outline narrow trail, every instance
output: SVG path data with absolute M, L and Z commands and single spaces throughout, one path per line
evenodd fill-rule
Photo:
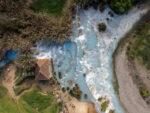
M 15 81 L 15 77 L 16 67 L 12 65 L 11 66 L 10 65 L 4 73 L 5 76 L 4 77 L 2 81 L 2 85 L 7 88 L 8 91 L 10 96 L 14 99 L 15 99 L 15 100 L 19 98 L 15 95 L 14 91 Z
M 12 65 L 8 67 L 6 71 L 5 69 L 4 75 L 5 75 L 3 79 L 2 80 L 2 85 L 7 88 L 8 91 L 10 96 L 11 96 L 12 99 L 17 100 L 18 100 L 20 96 L 27 92 L 29 92 L 33 90 L 35 85 L 36 84 L 32 85 L 29 89 L 27 89 L 20 94 L 21 95 L 16 95 L 14 91 L 15 86 L 16 88 L 15 83 L 15 77 L 16 67 L 13 65 Z

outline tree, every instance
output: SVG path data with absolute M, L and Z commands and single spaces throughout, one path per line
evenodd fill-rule
M 106 29 L 107 28 L 105 23 L 99 23 L 98 26 L 98 28 L 100 32 L 104 32 Z

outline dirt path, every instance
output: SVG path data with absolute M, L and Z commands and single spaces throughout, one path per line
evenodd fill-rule
M 150 109 L 146 103 L 142 98 L 140 95 L 138 88 L 137 88 L 132 79 L 132 75 L 131 75 L 130 71 L 132 71 L 128 64 L 128 60 L 126 54 L 126 47 L 125 47 L 122 49 L 117 51 L 115 55 L 114 62 L 115 70 L 118 81 L 119 87 L 119 94 L 120 100 L 125 109 L 126 113 L 150 113 Z
M 4 75 L 5 75 L 2 81 L 3 86 L 7 88 L 10 95 L 13 99 L 17 99 L 17 98 L 14 92 L 13 88 L 15 85 L 15 78 L 14 80 L 15 77 L 16 67 L 12 65 L 8 67 L 6 71 L 5 69 Z
M 5 70 L 4 74 L 4 78 L 2 80 L 2 85 L 7 88 L 8 91 L 10 96 L 15 100 L 19 99 L 20 96 L 26 92 L 32 91 L 33 90 L 35 85 L 31 85 L 31 88 L 27 89 L 22 93 L 20 95 L 16 95 L 14 91 L 15 83 L 15 77 L 16 67 L 13 65 L 10 66 Z

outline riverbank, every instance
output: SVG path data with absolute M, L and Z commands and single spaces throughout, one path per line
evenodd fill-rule
M 16 74 L 16 70 L 17 70 L 15 65 L 10 65 L 4 70 L 3 75 L 4 76 L 0 76 L 0 89 L 1 89 L 0 95 L 1 99 L 0 97 L 1 107 L 2 105 L 4 106 L 0 108 L 0 111 L 11 113 L 13 112 L 16 113 L 22 112 L 23 113 L 28 113 L 28 111 L 29 111 L 33 113 L 40 113 L 39 108 L 40 110 L 42 109 L 43 113 L 56 113 L 60 112 L 61 113 L 65 112 L 70 113 L 97 113 L 97 112 L 93 103 L 89 102 L 81 102 L 75 98 L 69 95 L 67 92 L 65 93 L 59 90 L 59 86 L 57 85 L 51 85 L 47 82 L 43 83 L 38 83 L 33 80 L 28 79 L 20 85 L 15 86 Z M 7 95 L 4 91 L 1 90 L 3 89 L 4 89 L 7 91 Z M 29 102 L 33 102 L 35 104 L 34 105 L 31 103 Z M 44 100 L 40 100 L 41 97 Z M 41 108 L 41 104 L 42 106 L 43 108 Z M 9 103 L 6 102 L 10 101 L 9 102 Z M 5 108 L 8 107 L 8 109 Z M 8 110 L 12 109 L 11 110 L 11 111 Z M 24 90 L 21 89 L 23 88 Z M 35 107 L 36 105 L 36 109 Z
M 125 46 L 122 50 L 118 51 L 118 52 L 115 56 L 114 63 L 115 61 L 115 70 L 119 86 L 119 95 L 120 101 L 123 106 L 124 107 L 126 112 L 129 113 L 149 113 L 150 109 L 149 108 L 144 101 L 141 96 L 138 89 L 132 80 L 132 78 L 130 74 L 131 69 L 132 69 L 129 65 L 128 59 L 126 55 L 126 48 Z
M 146 71 L 145 67 L 140 65 L 139 62 L 136 60 L 130 60 L 127 54 L 128 44 L 131 40 L 133 40 L 134 33 L 131 32 L 135 32 L 137 25 L 141 24 L 147 21 L 148 20 L 147 16 L 149 16 L 149 13 L 147 13 L 146 16 L 143 17 L 133 28 L 119 43 L 117 48 L 113 55 L 113 63 L 114 71 L 118 84 L 118 95 L 121 103 L 124 108 L 126 113 L 149 113 L 150 111 L 150 109 L 148 103 L 144 100 L 140 94 L 139 88 L 143 86 L 144 85 L 148 86 L 148 84 L 150 84 L 149 80 L 146 75 L 148 75 L 149 71 Z
M 63 93 L 59 91 L 59 95 L 60 95 L 64 103 L 65 108 L 66 106 L 66 111 L 69 113 L 98 113 L 95 108 L 94 104 L 91 102 L 82 102 L 71 96 L 67 93 Z

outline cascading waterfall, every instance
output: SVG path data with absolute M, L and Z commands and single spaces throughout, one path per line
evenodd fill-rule
M 80 9 L 74 22 L 74 26 L 73 28 L 74 32 L 70 38 L 72 40 L 67 42 L 61 46 L 55 43 L 51 43 L 47 41 L 41 41 L 35 49 L 40 53 L 33 56 L 39 59 L 52 58 L 54 63 L 54 70 L 56 73 L 57 78 L 60 83 L 62 87 L 68 87 L 68 86 L 72 88 L 75 83 L 78 84 L 83 93 L 81 100 L 84 101 L 92 101 L 96 106 L 97 110 L 101 113 L 101 109 L 97 99 L 100 97 L 106 97 L 110 103 L 105 113 L 108 113 L 110 109 L 115 109 L 116 113 L 123 113 L 123 110 L 119 103 L 118 99 L 114 91 L 112 81 L 111 81 L 113 76 L 112 71 L 111 62 L 112 64 L 112 55 L 119 41 L 132 27 L 140 18 L 143 14 L 147 12 L 147 8 L 134 8 L 127 14 L 122 15 L 118 15 L 114 14 L 114 18 L 109 15 L 110 9 L 108 8 L 102 13 L 99 11 L 91 8 L 86 11 Z M 99 32 L 96 24 L 103 22 L 108 26 L 105 32 Z M 63 76 L 63 78 L 59 80 L 58 73 L 61 72 Z M 73 85 L 69 86 L 69 81 L 73 81 Z M 84 98 L 84 94 L 88 95 L 87 99 Z

